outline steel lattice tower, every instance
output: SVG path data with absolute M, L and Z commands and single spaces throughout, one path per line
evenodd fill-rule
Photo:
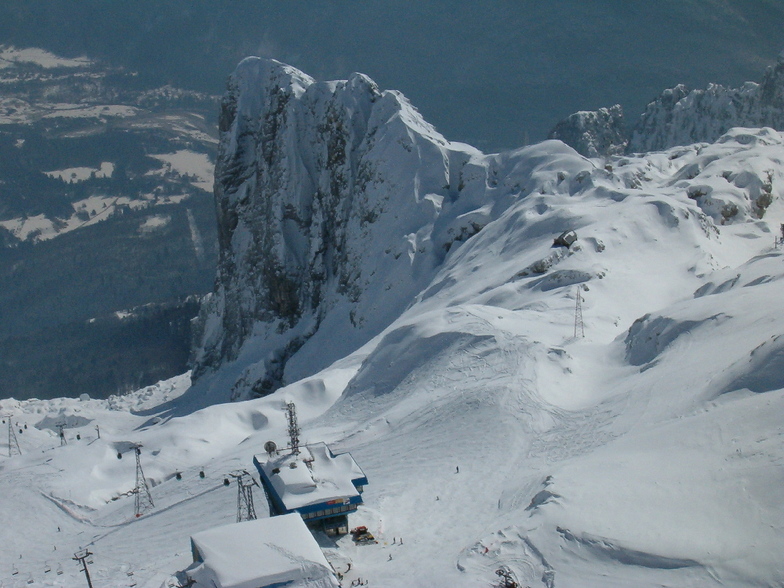
M 296 408 L 293 402 L 286 403 L 286 408 L 288 420 L 288 431 L 290 439 L 290 446 L 293 454 L 297 456 L 300 452 L 299 447 L 299 438 L 300 430 L 297 423 Z
M 64 429 L 66 425 L 66 423 L 57 423 L 55 426 L 57 427 L 59 435 L 60 441 L 60 446 L 62 446 L 67 445 L 67 441 L 65 436 L 64 433 Z
M 22 453 L 14 430 L 12 421 L 13 415 L 9 414 L 10 415 L 3 415 L 2 419 L 3 418 L 7 421 L 8 425 L 8 456 L 12 457 L 15 450 L 20 456 Z
M 140 457 L 142 444 L 134 444 L 130 447 L 134 448 L 136 459 L 136 483 L 134 491 L 135 497 L 135 516 L 138 518 L 146 511 L 154 507 L 154 503 L 141 465 Z
M 257 484 L 256 480 L 245 470 L 231 473 L 230 476 L 234 477 L 237 481 L 238 487 L 237 510 L 237 523 L 257 519 L 253 500 L 252 487 Z
M 578 332 L 579 336 L 584 338 L 584 327 L 582 309 L 582 304 L 581 289 L 578 285 L 576 293 L 575 321 L 574 326 L 574 339 L 578 338 Z

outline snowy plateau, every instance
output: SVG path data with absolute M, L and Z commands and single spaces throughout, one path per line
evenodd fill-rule
M 502 568 L 529 587 L 784 586 L 784 423 L 784 318 L 780 311 L 784 280 L 780 227 L 784 220 L 784 134 L 769 128 L 733 128 L 714 141 L 644 153 L 588 159 L 555 139 L 506 153 L 488 155 L 445 139 L 396 91 L 382 91 L 362 74 L 338 82 L 318 82 L 279 62 L 248 58 L 235 71 L 221 111 L 221 140 L 215 174 L 221 256 L 215 291 L 204 307 L 194 372 L 110 399 L 0 400 L 7 424 L 0 428 L 0 578 L 1 586 L 84 586 L 85 580 L 72 558 L 81 547 L 93 552 L 90 570 L 95 586 L 176 586 L 191 562 L 189 536 L 235 520 L 237 492 L 222 481 L 233 470 L 247 469 L 268 440 L 287 446 L 285 404 L 296 403 L 302 443 L 326 442 L 335 452 L 350 451 L 369 479 L 361 508 L 348 522 L 369 527 L 379 543 L 369 545 L 318 537 L 325 555 L 348 587 L 359 578 L 377 587 L 495 586 Z M 138 442 L 156 507 L 134 518 L 134 462 L 116 455 Z M 570 248 L 553 245 L 566 229 L 578 234 Z M 256 489 L 256 511 L 266 517 L 265 496 Z M 63 446 L 56 423 L 65 426 Z

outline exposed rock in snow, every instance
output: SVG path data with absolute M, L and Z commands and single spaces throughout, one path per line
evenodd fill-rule
M 445 141 L 397 91 L 381 91 L 366 75 L 354 74 L 344 81 L 317 82 L 293 68 L 272 60 L 247 58 L 236 69 L 223 102 L 220 125 L 221 140 L 216 171 L 216 193 L 221 254 L 216 291 L 202 314 L 202 339 L 195 356 L 197 379 L 225 362 L 235 362 L 234 397 L 269 393 L 285 382 L 305 377 L 359 347 L 391 322 L 427 284 L 447 253 L 476 233 L 518 196 L 533 191 L 569 190 L 573 176 L 591 166 L 560 142 L 490 157 L 466 145 Z
M 550 133 L 548 138 L 560 140 L 571 146 L 579 153 L 587 157 L 596 157 L 619 154 L 625 151 L 627 143 L 625 124 L 621 105 L 615 105 L 610 108 L 601 108 L 596 111 L 581 111 L 573 114 L 558 123 Z
M 215 180 L 221 255 L 215 291 L 202 308 L 194 356 L 194 374 L 204 392 L 231 390 L 232 399 L 269 394 L 282 385 L 307 377 L 361 347 L 396 319 L 418 296 L 434 296 L 431 280 L 458 248 L 521 199 L 537 195 L 593 193 L 619 201 L 652 181 L 676 200 L 651 199 L 663 222 L 673 228 L 691 218 L 708 236 L 719 225 L 761 218 L 780 191 L 784 177 L 776 170 L 783 137 L 771 129 L 732 129 L 711 145 L 693 145 L 639 158 L 614 156 L 602 170 L 557 140 L 505 153 L 488 156 L 466 145 L 448 142 L 430 126 L 398 91 L 381 91 L 371 79 L 356 73 L 344 81 L 318 82 L 296 69 L 273 60 L 247 58 L 231 76 L 221 112 L 221 140 Z M 582 130 L 582 149 L 611 151 L 623 128 L 620 107 L 596 115 L 576 114 L 569 132 Z M 565 254 L 548 248 L 515 272 L 519 277 L 548 272 Z M 595 273 L 582 270 L 547 276 L 538 284 L 543 291 L 589 280 Z M 574 226 L 568 217 L 538 222 L 534 237 L 556 235 Z M 548 197 L 528 213 L 543 214 L 550 208 Z M 695 201 L 699 214 L 680 203 L 683 199 Z M 598 253 L 605 245 L 588 240 Z
M 622 153 L 642 153 L 701 142 L 713 142 L 734 127 L 770 127 L 777 130 L 784 130 L 784 58 L 780 57 L 777 64 L 767 69 L 761 83 L 747 82 L 739 88 L 727 88 L 718 84 L 711 84 L 705 89 L 690 90 L 682 84 L 666 90 L 648 105 L 644 113 L 628 130 L 624 128 L 622 116 L 617 105 L 609 109 L 604 108 L 591 112 L 579 112 L 571 115 L 556 125 L 550 136 L 561 140 L 575 148 L 580 153 L 589 157 L 607 156 Z

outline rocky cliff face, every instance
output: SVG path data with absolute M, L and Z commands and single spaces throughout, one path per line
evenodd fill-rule
M 728 88 L 713 83 L 705 89 L 688 90 L 683 84 L 666 90 L 646 107 L 645 111 L 626 134 L 618 116 L 611 115 L 615 108 L 574 114 L 558 124 L 551 133 L 551 137 L 561 139 L 582 154 L 589 157 L 613 155 L 621 152 L 638 153 L 663 150 L 671 147 L 702 142 L 713 142 L 733 127 L 771 127 L 777 130 L 784 130 L 784 55 L 776 65 L 768 68 L 761 83 L 748 82 L 739 88 Z
M 558 139 L 571 146 L 580 153 L 588 157 L 598 157 L 623 153 L 626 147 L 627 141 L 623 112 L 620 105 L 616 105 L 610 108 L 602 108 L 596 111 L 583 111 L 575 113 L 558 123 L 549 135 L 549 139 Z
M 450 144 L 396 91 L 381 91 L 368 77 L 356 73 L 344 81 L 316 82 L 302 72 L 273 60 L 247 58 L 235 70 L 222 104 L 215 190 L 221 252 L 215 291 L 201 312 L 199 340 L 193 359 L 197 379 L 227 364 L 234 398 L 269 393 L 285 382 L 301 378 L 348 354 L 381 330 L 423 288 L 454 243 L 467 238 L 482 228 L 493 211 L 487 195 L 497 189 L 500 161 L 461 144 Z

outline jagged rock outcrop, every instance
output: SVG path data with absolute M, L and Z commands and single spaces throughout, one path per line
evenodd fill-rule
M 196 385 L 215 392 L 216 401 L 229 390 L 233 399 L 266 394 L 286 383 L 306 377 L 353 352 L 397 318 L 432 279 L 447 256 L 502 213 L 515 199 L 533 192 L 550 193 L 582 189 L 581 179 L 592 165 L 558 140 L 502 154 L 486 155 L 465 144 L 448 142 L 396 91 L 381 91 L 373 81 L 359 73 L 343 81 L 318 82 L 296 69 L 273 60 L 247 58 L 235 69 L 222 102 L 219 151 L 215 175 L 215 196 L 219 229 L 220 257 L 215 290 L 202 307 L 193 356 Z
M 598 157 L 623 153 L 626 148 L 627 136 L 622 108 L 619 104 L 609 108 L 602 108 L 596 111 L 581 111 L 573 114 L 558 123 L 550 133 L 548 138 L 560 140 L 571 146 L 579 153 L 587 157 Z
M 551 137 L 560 139 L 587 157 L 607 156 L 622 153 L 639 153 L 664 150 L 676 146 L 704 142 L 713 142 L 734 127 L 747 127 L 751 128 L 770 127 L 776 130 L 784 130 L 784 55 L 781 55 L 777 64 L 767 69 L 761 83 L 747 82 L 739 88 L 729 88 L 713 83 L 705 89 L 689 90 L 682 84 L 666 90 L 646 107 L 645 111 L 631 129 L 625 131 L 617 118 L 609 115 L 616 107 L 590 112 L 578 112 L 558 123 L 551 133 Z

